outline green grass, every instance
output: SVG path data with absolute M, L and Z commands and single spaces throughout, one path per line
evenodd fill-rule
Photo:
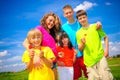
M 108 59 L 108 63 L 112 73 L 115 79 L 116 80 L 120 80 L 120 58 L 115 58 L 111 59 Z
M 0 73 L 0 80 L 28 80 L 28 72 L 25 70 L 18 72 L 4 72 Z
M 28 72 L 25 70 L 18 72 L 4 72 L 0 73 L 0 80 L 28 80 Z M 111 58 L 113 59 L 108 59 L 108 63 L 112 73 L 115 79 L 113 80 L 120 80 L 120 58 Z M 80 80 L 88 80 L 84 78 L 84 76 L 79 79 Z

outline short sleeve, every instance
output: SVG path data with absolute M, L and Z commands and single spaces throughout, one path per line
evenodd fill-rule
M 22 62 L 24 62 L 25 63 L 30 61 L 30 58 L 28 54 L 28 51 L 25 51 L 23 54 L 22 58 Z
M 103 30 L 102 28 L 99 30 L 98 31 L 99 37 L 102 39 L 103 38 L 107 35 L 106 34 Z
M 48 59 L 56 58 L 55 57 L 55 56 L 51 48 L 47 47 L 46 48 L 45 52 L 46 50 L 45 54 L 46 53 L 45 57 Z

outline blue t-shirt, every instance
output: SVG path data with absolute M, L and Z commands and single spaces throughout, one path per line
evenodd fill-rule
M 77 53 L 76 57 L 80 57 L 83 56 L 83 53 L 79 51 L 78 48 L 77 42 L 76 39 L 76 35 L 77 29 L 78 31 L 81 27 L 81 26 L 78 21 L 75 21 L 75 22 L 71 24 L 67 22 L 66 23 L 62 25 L 62 30 L 66 32 L 68 35 L 73 46 L 76 50 L 78 50 L 78 55 Z

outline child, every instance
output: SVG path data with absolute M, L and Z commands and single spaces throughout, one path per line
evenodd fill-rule
M 56 14 L 52 13 L 48 13 L 46 14 L 45 14 L 41 20 L 41 26 L 39 26 L 35 27 L 42 32 L 43 38 L 41 45 L 43 46 L 47 46 L 51 48 L 55 55 L 56 56 L 57 56 L 56 45 L 56 40 L 57 42 L 56 37 L 58 32 L 60 31 L 61 23 L 59 18 Z M 52 68 L 54 72 L 55 76 L 55 80 L 58 80 L 57 74 L 56 61 L 54 61 L 53 64 L 54 64 Z M 28 39 L 26 39 L 23 44 L 28 51 L 31 52 L 33 51 L 29 49 L 29 45 L 30 45 L 27 40 Z
M 74 12 L 71 6 L 69 5 L 65 5 L 63 8 L 63 12 L 64 16 L 68 21 L 66 23 L 62 25 L 62 30 L 66 32 L 69 37 L 72 44 L 75 49 L 78 50 L 78 54 L 76 56 L 76 60 L 73 66 L 74 66 L 74 80 L 78 80 L 82 75 L 82 70 L 83 72 L 85 77 L 87 78 L 88 76 L 87 77 L 86 67 L 83 62 L 83 56 L 82 51 L 81 53 L 78 49 L 76 38 L 76 31 L 81 28 L 81 26 L 77 20 L 73 17 L 74 13 Z
M 51 66 L 52 68 L 53 59 L 55 59 L 54 53 L 52 51 L 49 47 L 41 46 L 42 38 L 42 34 L 39 30 L 35 29 L 33 29 L 29 31 L 27 37 L 27 39 L 30 45 L 31 43 L 32 47 L 32 50 L 35 51 L 31 53 L 30 54 L 28 50 L 25 51 L 23 55 L 22 60 L 26 65 L 26 66 L 29 71 L 29 75 L 28 80 L 55 80 L 53 70 L 52 72 Z
M 83 51 L 84 57 L 84 62 L 87 67 L 88 76 L 88 80 L 113 80 L 113 77 L 108 66 L 107 61 L 105 57 L 109 56 L 108 55 L 108 39 L 105 33 L 102 29 L 98 30 L 96 30 L 96 24 L 89 24 L 88 21 L 87 13 L 83 10 L 79 10 L 78 12 L 77 10 L 76 16 L 78 20 L 82 26 L 81 29 L 80 29 L 76 32 L 76 36 L 79 50 L 82 51 Z M 102 45 L 101 40 L 103 37 L 105 42 L 106 47 L 104 51 Z
M 60 46 L 57 47 L 58 55 L 57 61 L 58 65 L 58 71 L 60 78 L 60 80 L 73 80 L 73 71 L 74 73 L 73 68 L 73 62 L 75 62 L 76 56 L 75 56 L 77 53 L 77 51 L 73 49 L 75 48 L 73 48 L 68 36 L 64 31 L 63 34 L 62 32 L 59 40 L 60 42 L 59 41 Z

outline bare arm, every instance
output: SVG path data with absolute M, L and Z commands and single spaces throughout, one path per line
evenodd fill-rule
M 31 71 L 34 65 L 33 64 L 34 52 L 30 53 L 29 54 L 30 60 L 27 64 L 26 62 L 26 66 L 29 72 L 30 71 Z
M 74 64 L 76 60 L 76 56 L 78 52 L 78 51 L 74 49 L 74 53 L 73 62 Z
M 51 68 L 53 66 L 53 62 L 52 59 L 48 59 L 44 57 L 44 53 L 45 52 L 41 51 L 40 55 L 39 55 L 42 60 L 45 64 L 47 66 Z
M 33 66 L 33 60 L 30 60 L 30 62 L 26 63 L 27 70 L 30 71 L 32 70 Z
M 82 38 L 81 41 L 83 43 L 78 45 L 78 49 L 81 51 L 83 51 L 85 44 L 86 40 L 85 42 L 85 38 Z
M 46 66 L 47 66 L 51 68 L 53 65 L 52 59 L 51 61 L 49 58 L 49 60 L 44 57 L 40 58 L 42 59 Z
M 107 36 L 105 36 L 104 39 L 105 47 L 104 51 L 104 55 L 106 58 L 109 54 L 109 41 Z
M 29 45 L 30 45 L 27 39 L 25 39 L 23 43 L 23 45 L 28 51 L 29 49 Z

